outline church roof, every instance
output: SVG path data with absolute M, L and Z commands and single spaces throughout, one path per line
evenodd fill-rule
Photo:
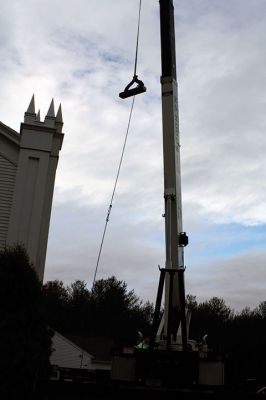
M 17 144 L 19 144 L 20 138 L 20 134 L 5 124 L 0 121 L 0 134 L 3 135 Z

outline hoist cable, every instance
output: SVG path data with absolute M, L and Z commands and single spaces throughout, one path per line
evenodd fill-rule
M 104 228 L 101 242 L 97 260 L 94 276 L 93 281 L 93 287 L 95 282 L 99 264 L 100 259 L 103 245 L 105 237 L 107 226 L 110 216 L 112 208 L 113 202 L 114 197 L 117 185 L 121 167 L 124 155 L 126 145 L 130 126 L 131 120 L 134 104 L 135 97 L 134 95 L 132 102 L 129 116 L 127 128 L 123 146 L 119 164 L 117 172 L 114 186 L 110 202 L 107 213 L 107 215 Z
M 133 109 L 134 106 L 135 96 L 134 96 L 132 101 L 127 128 L 121 156 L 115 181 L 110 203 L 108 209 L 104 228 L 102 236 L 102 238 L 99 251 L 93 280 L 93 287 L 95 282 L 102 250 L 106 232 L 107 227 L 112 209 L 113 201 L 117 185 L 121 167 L 124 155 L 126 144 L 130 126 Z M 137 29 L 136 52 L 135 52 L 134 75 L 135 77 L 136 75 L 137 66 L 138 52 L 139 36 L 140 26 L 141 4 L 141 0 L 139 2 L 138 22 Z
M 139 36 L 140 21 L 141 9 L 141 0 L 139 2 L 139 9 L 138 20 L 137 37 L 136 46 L 135 61 L 134 72 L 133 76 L 137 75 L 136 74 L 137 66 L 138 50 Z

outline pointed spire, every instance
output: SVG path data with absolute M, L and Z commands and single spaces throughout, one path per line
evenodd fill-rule
M 61 103 L 60 105 L 57 112 L 56 117 L 56 122 L 61 123 L 63 123 L 62 110 Z
M 36 119 L 35 106 L 35 102 L 34 93 L 31 99 L 30 103 L 27 110 L 24 114 L 24 123 L 33 124 L 34 124 Z
M 55 116 L 54 103 L 54 99 L 52 99 L 51 103 L 46 116 L 44 122 L 44 124 L 48 127 L 55 128 Z
M 62 113 L 62 109 L 61 104 L 60 105 L 57 112 L 56 117 L 56 127 L 57 133 L 62 133 L 63 121 Z
M 31 99 L 30 103 L 26 112 L 26 113 L 35 114 L 35 102 L 34 93 Z
M 38 110 L 38 112 L 36 116 L 36 121 L 39 122 L 40 122 L 40 110 Z
M 54 99 L 52 99 L 49 109 L 47 113 L 46 117 L 55 118 L 54 103 Z

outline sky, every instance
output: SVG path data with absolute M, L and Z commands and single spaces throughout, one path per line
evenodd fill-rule
M 189 244 L 185 250 L 185 278 L 186 292 L 196 296 L 199 302 L 215 296 L 221 297 L 234 310 L 239 311 L 245 307 L 253 308 L 266 299 L 266 157 L 266 45 L 266 0 L 174 0 L 181 155 L 183 226 L 189 237 Z M 57 108 L 62 103 L 65 135 L 57 170 L 51 219 L 44 281 L 59 279 L 68 285 L 78 279 L 86 281 L 87 287 L 91 288 L 103 231 L 126 131 L 132 99 L 122 100 L 118 95 L 133 78 L 139 0 L 0 0 L 0 121 L 18 131 L 33 93 L 43 121 L 53 97 Z M 126 148 L 97 274 L 97 279 L 115 276 L 126 283 L 141 299 L 155 302 L 159 276 L 158 264 L 163 268 L 165 261 L 164 236 L 163 164 L 160 83 L 161 66 L 160 50 L 159 1 L 143 0 L 142 4 L 137 74 L 147 87 L 147 92 L 136 97 Z

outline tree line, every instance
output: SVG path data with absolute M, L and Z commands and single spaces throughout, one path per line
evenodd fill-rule
M 136 343 L 138 331 L 142 332 L 144 336 L 150 334 L 154 310 L 154 304 L 149 302 L 144 303 L 132 290 L 127 290 L 127 284 L 113 276 L 107 279 L 97 280 L 90 291 L 86 286 L 85 281 L 77 280 L 69 286 L 64 286 L 63 282 L 58 280 L 47 282 L 42 289 L 43 299 L 48 321 L 52 327 L 60 332 L 71 332 L 100 337 L 107 336 L 112 338 L 117 345 L 121 344 L 132 345 Z M 189 338 L 199 341 L 207 334 L 207 344 L 210 350 L 220 354 L 227 359 L 227 370 L 231 379 L 239 380 L 246 376 L 261 376 L 266 368 L 266 301 L 262 301 L 256 308 L 252 309 L 245 307 L 242 311 L 236 312 L 225 303 L 224 299 L 216 297 L 198 303 L 196 296 L 188 294 L 186 298 L 186 305 L 191 314 L 189 333 Z
M 149 335 L 155 306 L 150 302 L 144 302 L 135 294 L 134 290 L 128 290 L 126 282 L 119 280 L 113 276 L 106 279 L 97 280 L 91 289 L 87 289 L 85 281 L 77 280 L 66 287 L 62 281 L 48 281 L 42 288 L 43 301 L 49 322 L 53 328 L 62 332 L 68 332 L 79 333 L 94 336 L 108 336 L 122 342 L 133 343 L 139 330 L 145 335 Z M 196 296 L 188 294 L 186 298 L 186 305 L 191 313 L 191 319 L 189 333 L 190 339 L 199 340 L 207 333 L 207 343 L 214 351 L 227 352 L 237 351 L 241 352 L 252 351 L 266 348 L 266 301 L 262 301 L 255 309 L 245 308 L 237 313 L 225 303 L 224 299 L 216 297 L 198 303 Z
M 187 306 L 191 311 L 190 335 L 196 339 L 201 338 L 204 334 L 208 335 L 208 344 L 217 351 L 227 352 L 230 351 L 240 351 L 244 352 L 259 349 L 264 350 L 266 346 L 266 301 L 261 301 L 256 308 L 252 309 L 245 307 L 242 311 L 236 312 L 228 306 L 222 298 L 214 297 L 207 301 L 197 302 L 196 296 L 187 295 Z
M 87 288 L 85 281 L 77 280 L 66 287 L 62 281 L 56 280 L 41 284 L 24 248 L 17 246 L 0 250 L 0 355 L 0 393 L 8 393 L 12 390 L 22 392 L 33 392 L 39 380 L 49 377 L 49 357 L 51 353 L 53 329 L 63 333 L 74 333 L 91 336 L 112 338 L 117 345 L 124 344 L 128 345 L 136 343 L 138 331 L 149 336 L 154 312 L 154 305 L 149 302 L 144 302 L 135 294 L 134 290 L 128 290 L 126 282 L 119 280 L 114 276 L 96 281 L 91 289 Z M 191 319 L 189 333 L 190 339 L 201 340 L 202 336 L 207 334 L 207 344 L 215 352 L 220 352 L 229 361 L 227 371 L 231 378 L 236 380 L 249 376 L 263 377 L 266 366 L 266 301 L 262 301 L 255 309 L 245 308 L 237 313 L 229 307 L 222 298 L 215 297 L 199 303 L 194 295 L 186 295 L 187 309 L 191 311 Z M 15 380 L 16 386 L 12 385 Z
M 47 317 L 51 326 L 60 332 L 76 333 L 90 336 L 105 337 L 111 337 L 117 345 L 124 343 L 133 344 L 136 342 L 138 331 L 140 331 L 146 336 L 149 332 L 153 315 L 153 304 L 149 302 L 144 302 L 135 294 L 134 290 L 128 290 L 126 282 L 117 279 L 113 276 L 106 279 L 101 279 L 95 282 L 91 290 L 87 288 L 85 281 L 80 280 L 76 280 L 68 286 L 65 286 L 62 281 L 54 280 L 44 284 L 42 290 L 43 302 Z
M 242 382 L 247 379 L 254 379 L 258 382 L 265 384 L 266 356 L 266 301 L 260 302 L 258 306 L 253 309 L 246 307 L 239 312 L 236 312 L 226 305 L 223 299 L 215 297 L 209 300 L 198 303 L 195 296 L 187 295 L 187 305 L 191 311 L 190 337 L 200 339 L 203 335 L 207 334 L 207 343 L 211 350 L 220 353 L 225 363 L 226 381 L 231 383 Z

